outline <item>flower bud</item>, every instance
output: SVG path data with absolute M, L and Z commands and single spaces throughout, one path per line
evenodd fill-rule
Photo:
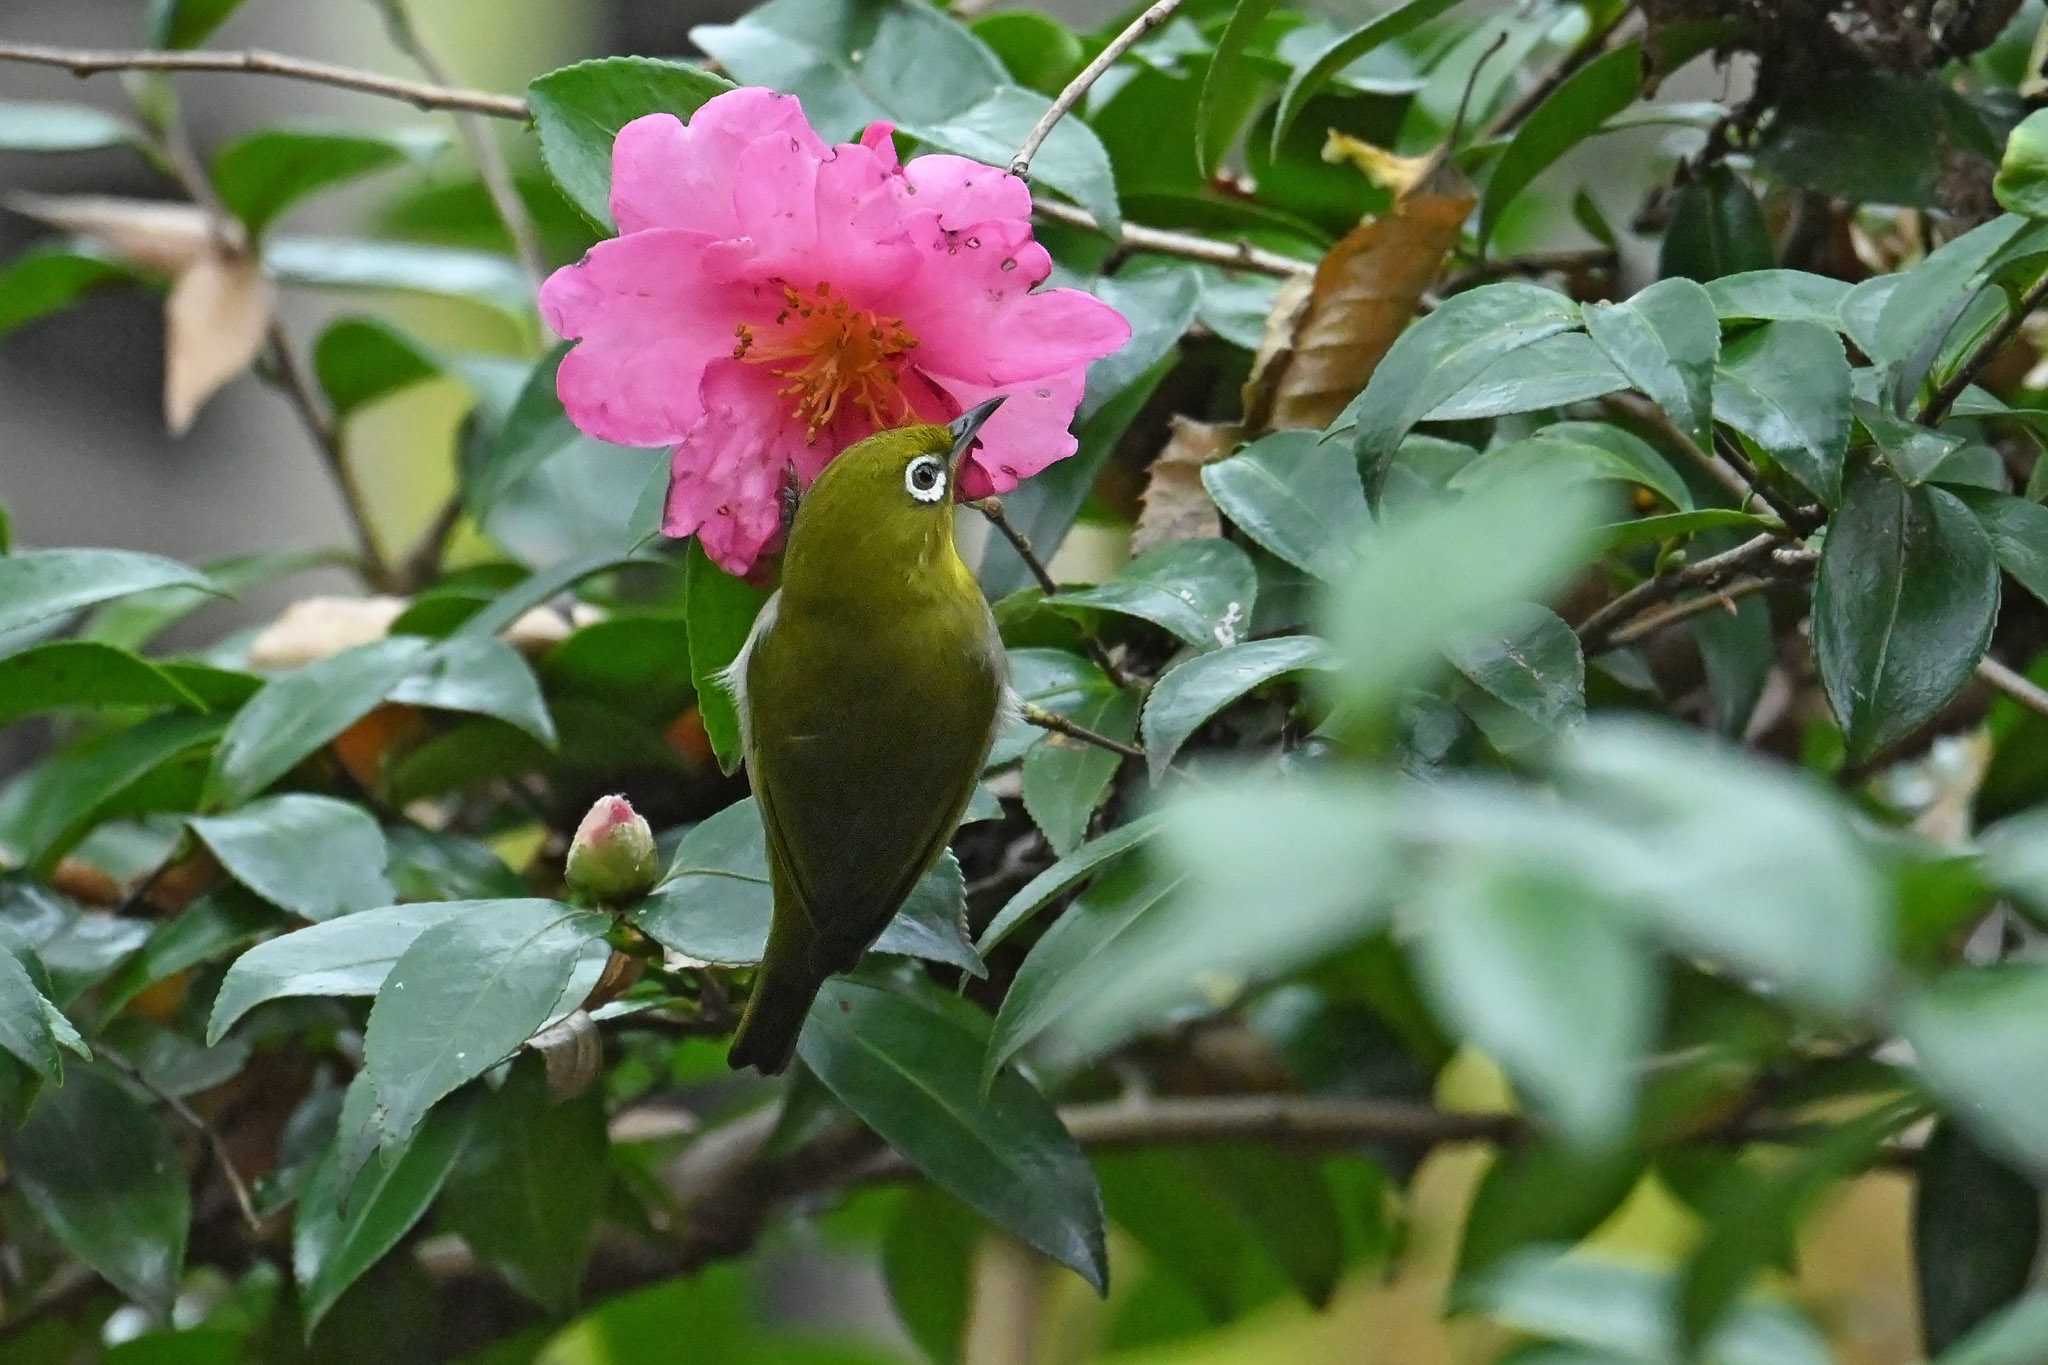
M 613 795 L 597 799 L 576 830 L 567 856 L 566 879 L 570 888 L 601 902 L 614 902 L 641 895 L 652 888 L 659 874 L 652 830 L 623 796 Z

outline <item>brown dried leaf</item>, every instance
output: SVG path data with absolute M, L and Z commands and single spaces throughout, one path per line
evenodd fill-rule
M 210 250 L 179 275 L 166 302 L 166 361 L 164 399 L 166 421 L 173 434 L 183 434 L 204 402 L 225 384 L 248 368 L 264 343 L 273 315 L 276 292 L 254 257 Z
M 1227 456 L 1237 445 L 1241 429 L 1233 424 L 1211 424 L 1177 416 L 1171 419 L 1169 441 L 1151 463 L 1130 545 L 1132 555 L 1174 541 L 1221 535 L 1221 516 L 1201 481 L 1201 467 Z
M 1268 325 L 1268 334 L 1245 392 L 1246 431 L 1324 428 L 1365 385 L 1382 357 L 1418 310 L 1425 292 L 1439 272 L 1478 196 L 1467 177 L 1446 163 L 1422 178 L 1383 216 L 1360 226 L 1338 242 L 1320 263 L 1304 298 L 1283 287 Z
M 61 230 L 84 237 L 129 262 L 168 275 L 179 276 L 212 250 L 213 238 L 206 212 L 192 204 L 95 196 L 54 196 L 23 192 L 6 196 L 4 202 L 9 209 Z

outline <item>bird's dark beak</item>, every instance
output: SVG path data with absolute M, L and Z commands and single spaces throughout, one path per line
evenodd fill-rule
M 949 468 L 957 473 L 960 463 L 972 448 L 982 427 L 1006 400 L 1007 395 L 998 394 L 968 410 L 947 426 L 953 441 L 948 458 Z

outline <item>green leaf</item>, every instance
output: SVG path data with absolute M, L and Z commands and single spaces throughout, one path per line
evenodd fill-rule
M 2037 1178 L 2048 1172 L 2048 1120 L 2030 1087 L 2014 1084 L 2017 1077 L 2040 1075 L 2048 1064 L 2048 1033 L 2039 1024 L 2048 1006 L 2048 968 L 2038 963 L 2010 963 L 1953 970 L 1907 996 L 1899 1024 L 1917 1055 L 1921 1078 L 1988 1149 Z
M 992 50 L 1016 83 L 1050 97 L 1056 96 L 1087 61 L 1088 53 L 1075 33 L 1058 20 L 1023 9 L 991 13 L 973 21 L 972 34 Z
M 827 981 L 799 1039 L 799 1056 L 839 1101 L 931 1179 L 993 1222 L 1081 1275 L 1100 1293 L 1106 1293 L 1108 1268 L 1099 1191 L 1091 1167 L 1047 1100 L 1013 1069 L 999 1073 L 984 1099 L 976 1085 L 985 1041 L 955 1013 L 928 1002 L 842 978 Z
M 2025 1291 L 2043 1234 L 2038 1194 L 2032 1182 L 1977 1146 L 1953 1121 L 1937 1124 L 1921 1151 L 1913 1207 L 1913 1244 L 1923 1338 L 1930 1356 L 1948 1348 Z
M 1354 443 L 1360 469 L 1371 487 L 1412 426 L 1508 354 L 1579 325 L 1579 307 L 1562 294 L 1525 283 L 1511 282 L 1480 287 L 1457 295 L 1404 331 L 1377 366 L 1365 390 L 1345 408 L 1332 431 L 1355 425 Z
M 881 1254 L 882 1271 L 898 1320 L 921 1351 L 936 1365 L 956 1365 L 961 1360 L 969 1318 L 975 1253 L 985 1231 L 982 1222 L 946 1192 L 920 1183 L 907 1190 L 883 1238 Z
M 522 654 L 497 637 L 464 635 L 441 644 L 424 657 L 422 665 L 399 681 L 385 694 L 388 700 L 435 709 L 487 715 L 511 724 L 547 747 L 556 743 L 556 732 L 538 682 Z
M 1652 446 L 1618 427 L 1592 422 L 1565 422 L 1543 428 L 1530 437 L 1497 445 L 1453 475 L 1447 487 L 1471 493 L 1538 476 L 1547 486 L 1584 482 L 1617 481 L 1649 488 L 1681 511 L 1691 508 L 1691 496 L 1682 478 Z
M 1757 166 L 1783 184 L 1864 203 L 1922 207 L 1939 206 L 1953 161 L 1965 157 L 1990 161 L 1998 155 L 1978 110 L 1930 73 L 1893 73 L 1844 67 L 1802 82 L 1798 100 L 1787 103 L 1764 131 L 1756 147 Z M 1883 118 L 1871 118 L 1872 110 L 1883 110 Z
M 738 655 L 767 599 L 766 593 L 714 565 L 693 536 L 687 548 L 685 596 L 691 679 L 704 725 L 723 772 L 729 775 L 738 769 L 743 758 L 739 718 L 734 698 L 719 677 Z
M 2048 1292 L 2036 1291 L 2023 1297 L 2002 1313 L 1985 1323 L 1962 1341 L 1940 1356 L 1935 1365 L 2032 1365 L 2048 1351 Z
M 229 875 L 263 899 L 308 920 L 318 921 L 390 904 L 395 894 L 383 871 L 388 857 L 384 837 L 375 819 L 359 806 L 326 797 L 287 793 L 249 803 L 230 813 L 190 821 L 194 834 L 205 843 Z
M 1579 143 L 1599 131 L 1605 122 L 1634 102 L 1643 83 L 1643 50 L 1640 40 L 1617 46 L 1581 66 L 1547 95 L 1519 125 L 1496 163 L 1483 195 L 1478 241 L 1482 251 L 1498 225 L 1503 212 L 1530 183 Z
M 1328 1307 L 1344 1268 L 1344 1229 L 1336 1195 L 1317 1160 L 1250 1144 L 1229 1143 L 1202 1147 L 1187 1156 L 1196 1176 L 1227 1212 L 1235 1214 L 1308 1304 L 1319 1309 Z
M 1910 485 L 1924 482 L 1950 457 L 1962 449 L 1965 443 L 1962 437 L 1941 433 L 1915 422 L 1895 417 L 1877 405 L 1858 399 L 1852 405 L 1857 420 L 1870 435 L 1884 459 L 1900 480 Z
M 1770 322 L 1727 343 L 1714 375 L 1713 400 L 1717 418 L 1750 438 L 1829 507 L 1838 506 L 1842 496 L 1844 458 L 1850 436 L 1851 396 L 1849 365 L 1839 336 L 1815 322 Z
M 1626 550 L 1649 544 L 1671 541 L 1705 532 L 1730 529 L 1753 535 L 1775 527 L 1776 521 L 1728 508 L 1703 508 L 1690 511 L 1644 517 L 1598 527 L 1598 539 L 1610 550 Z
M 1453 667 L 1497 706 L 1468 701 L 1467 708 L 1497 748 L 1513 752 L 1548 739 L 1585 717 L 1585 660 L 1573 629 L 1547 608 L 1527 603 L 1499 630 L 1453 640 L 1445 654 Z
M 605 1114 L 600 1089 L 556 1104 L 547 1093 L 543 1068 L 531 1063 L 515 1066 L 504 1087 L 480 1101 L 475 1137 L 450 1178 L 439 1208 L 439 1223 L 461 1235 L 475 1253 L 505 1275 L 515 1288 L 553 1315 L 563 1316 L 575 1305 L 595 1226 L 610 1182 Z
M 1250 642 L 1188 658 L 1161 676 L 1146 699 L 1143 722 L 1148 767 L 1156 783 L 1186 740 L 1218 713 L 1256 688 L 1281 677 L 1304 670 L 1326 670 L 1332 666 L 1327 643 L 1313 636 L 1290 636 Z
M 1466 1218 L 1458 1256 L 1456 1280 L 1467 1282 L 1522 1249 L 1546 1243 L 1568 1245 L 1579 1242 L 1607 1220 L 1638 1184 L 1646 1170 L 1643 1154 L 1628 1148 L 1593 1154 L 1545 1142 L 1504 1149 L 1493 1159 L 1481 1181 Z
M 1282 95 L 1275 118 L 1271 139 L 1274 156 L 1278 156 L 1284 137 L 1308 102 L 1346 67 L 1389 42 L 1398 39 L 1453 7 L 1459 0 L 1412 0 L 1384 13 L 1337 38 L 1296 69 Z
M 228 969 L 214 1001 L 207 1030 L 207 1044 L 216 1044 L 233 1024 L 255 1006 L 277 998 L 307 996 L 363 996 L 375 994 L 398 959 L 423 932 L 445 920 L 465 915 L 489 917 L 510 906 L 515 915 L 556 907 L 554 902 L 542 900 L 490 900 L 486 901 L 442 901 L 374 908 L 308 927 L 266 941 L 240 956 Z
M 64 244 L 37 244 L 21 252 L 0 271 L 0 338 L 28 323 L 65 309 L 90 290 L 109 283 L 134 281 L 137 277 L 132 269 L 118 261 Z
M 637 559 L 631 551 L 610 547 L 567 559 L 535 572 L 515 586 L 501 593 L 454 631 L 451 639 L 494 637 L 503 632 L 527 612 L 566 591 L 582 580 L 598 572 L 631 563 L 659 561 Z
M 763 960 L 773 908 L 764 831 L 755 799 L 747 797 L 694 826 L 682 839 L 661 885 L 632 912 L 634 924 L 667 948 L 698 960 L 726 965 L 752 965 Z M 966 938 L 964 889 L 957 861 L 948 853 L 918 882 L 898 914 L 874 944 L 874 951 L 920 957 L 949 963 L 980 977 L 987 971 Z
M 99 607 L 79 630 L 80 637 L 131 650 L 139 650 L 162 631 L 202 607 L 221 600 L 219 593 L 238 594 L 314 569 L 351 563 L 351 555 L 335 549 L 269 551 L 228 557 L 204 565 L 208 588 L 173 586 L 145 591 Z M 192 685 L 181 664 L 165 666 L 188 687 Z
M 61 1082 L 63 1069 L 59 1043 L 47 1013 L 56 1009 L 44 996 L 21 957 L 4 943 L 0 943 L 0 1046 L 47 1081 Z
M 1348 451 L 1309 432 L 1279 432 L 1268 435 L 1228 459 L 1202 466 L 1202 484 L 1224 514 L 1257 545 L 1306 573 L 1329 581 L 1343 577 L 1371 520 L 1354 460 Z
M 224 721 L 208 715 L 160 715 L 128 728 L 107 731 L 43 761 L 0 795 L 0 844 L 33 870 L 45 874 L 114 806 L 123 805 L 134 813 L 153 809 L 188 808 L 197 784 L 185 780 L 194 761 L 222 735 Z
M 1357 712 L 1382 709 L 1454 640 L 1494 626 L 1515 602 L 1541 596 L 1586 557 L 1598 502 L 1582 484 L 1551 488 L 1539 473 L 1472 494 L 1451 505 L 1406 516 L 1382 526 L 1368 542 L 1352 577 L 1333 595 L 1324 632 L 1344 665 L 1333 681 L 1337 693 Z M 1531 518 L 1526 509 L 1539 499 L 1547 508 L 1545 517 Z
M 1715 278 L 1704 285 L 1718 316 L 1725 321 L 1808 321 L 1840 331 L 1840 309 L 1851 288 L 1845 282 L 1799 270 L 1763 269 Z
M 1935 352 L 1986 272 L 2029 227 L 2025 220 L 2008 214 L 1983 224 L 1943 244 L 1898 278 L 1878 309 L 1874 328 L 1858 329 L 1859 345 L 1866 331 L 1879 349 L 1868 351 L 1872 359 L 1888 367 L 1900 367 L 1917 354 L 1925 355 L 1910 387 L 1915 387 L 1933 362 Z
M 94 1066 L 76 1067 L 62 1086 L 48 1091 L 4 1148 L 11 1178 L 22 1197 L 63 1245 L 127 1296 L 166 1312 L 182 1274 L 191 1209 L 184 1166 L 157 1116 L 115 1079 Z
M 592 623 L 578 629 L 543 658 L 539 669 L 547 692 L 584 695 L 664 723 L 683 709 L 692 699 L 687 623 L 680 615 L 617 617 Z
M 1620 305 L 1589 304 L 1584 310 L 1587 332 L 1641 392 L 1658 404 L 1703 449 L 1712 449 L 1712 386 L 1720 349 L 1719 326 L 1712 297 L 1699 284 L 1681 277 L 1655 283 Z
M 2048 217 L 2048 111 L 2036 110 L 2013 129 L 2007 141 L 1993 188 L 1998 203 L 2008 211 L 2034 218 Z
M 0 635 L 4 635 L 101 602 L 152 589 L 178 584 L 210 591 L 213 586 L 203 574 L 168 559 L 127 551 L 92 549 L 61 549 L 27 552 L 0 557 Z
M 364 1036 L 364 1065 L 378 1099 L 372 1122 L 386 1147 L 407 1140 L 433 1104 L 515 1053 L 555 1013 L 585 948 L 605 934 L 609 917 L 547 902 L 510 902 L 489 912 L 446 919 L 427 928 L 406 948 L 379 989 Z
M 1929 486 L 1909 488 L 1874 467 L 1855 477 L 1826 539 L 1814 593 L 1813 640 L 1820 673 L 1832 706 L 1844 729 L 1848 761 L 1859 765 L 1910 735 L 1939 711 L 1972 676 L 1989 643 L 1998 608 L 2000 577 L 1989 538 L 1968 509 L 1951 494 Z
M 1044 870 L 1013 895 L 984 930 L 975 946 L 980 954 L 987 955 L 1020 926 L 1057 898 L 1110 862 L 1135 849 L 1161 831 L 1164 823 L 1164 814 L 1156 813 L 1128 822 L 1083 845 Z
M 96 998 L 101 1021 L 112 1020 L 126 1005 L 156 983 L 248 943 L 279 924 L 277 910 L 236 886 L 222 886 L 199 897 L 174 917 L 156 926 L 140 949 L 102 985 Z
M 262 256 L 266 272 L 283 285 L 311 289 L 410 293 L 460 298 L 488 307 L 524 325 L 534 308 L 532 286 L 515 260 L 499 254 L 446 247 L 359 238 L 273 235 L 264 242 Z
M 300 1198 L 292 1236 L 292 1263 L 309 1338 L 344 1291 L 393 1249 L 432 1204 L 465 1148 L 476 1119 L 476 1106 L 455 1103 L 438 1110 L 404 1146 L 374 1156 L 351 1178 L 346 1177 L 340 1142 L 323 1154 Z M 342 1129 L 347 1132 L 349 1115 L 345 1106 Z M 350 1086 L 350 1100 L 356 1100 L 357 1086 Z M 364 1095 L 373 1093 L 359 1081 Z
M 1565 332 L 1545 338 L 1500 357 L 1453 395 L 1423 414 L 1422 422 L 1452 422 L 1560 408 L 1630 387 L 1630 379 L 1585 333 Z
M 314 372 L 338 419 L 345 419 L 355 411 L 391 394 L 440 375 L 444 363 L 419 342 L 393 326 L 371 317 L 343 317 L 326 326 L 315 343 L 313 358 Z
M 1777 657 L 1768 604 L 1754 594 L 1741 600 L 1732 612 L 1704 612 L 1691 622 L 1713 704 L 1714 729 L 1725 736 L 1738 737 L 1744 733 L 1766 684 L 1768 672 Z
M 1576 1148 L 1595 1151 L 1612 1145 L 1625 1135 L 1632 1121 L 1638 1071 L 1654 1020 L 1657 998 L 1647 955 L 1616 911 L 1569 878 L 1505 865 L 1470 862 L 1442 872 L 1424 897 L 1419 968 L 1438 1008 L 1476 1047 L 1498 1060 L 1516 1084 Z
M 213 161 L 212 182 L 226 208 L 240 218 L 253 236 L 260 236 L 275 218 L 301 199 L 358 177 L 406 164 L 424 165 L 448 147 L 448 137 L 442 130 L 430 128 L 371 130 L 332 125 L 308 124 L 267 129 L 242 136 L 221 149 Z
M 0 660 L 0 727 L 26 716 L 55 710 L 130 707 L 204 709 L 199 699 L 167 672 L 123 649 L 83 639 L 46 642 Z
M 147 28 L 152 46 L 178 49 L 194 47 L 205 39 L 238 9 L 243 0 L 151 0 Z
M 550 463 L 565 456 L 596 453 L 625 456 L 629 450 L 585 436 L 569 419 L 558 396 L 557 371 L 571 344 L 565 342 L 553 348 L 533 369 L 501 426 L 484 445 L 480 458 L 463 471 L 464 503 L 479 524 L 490 525 L 501 507 L 509 503 L 525 482 Z
M 1164 544 L 1137 556 L 1113 578 L 1092 588 L 1072 589 L 1045 598 L 1046 604 L 1108 611 L 1149 621 L 1200 651 L 1230 646 L 1247 634 L 1257 588 L 1255 568 L 1240 548 L 1221 539 L 1193 539 Z
M 1670 224 L 1661 247 L 1658 269 L 1660 277 L 1686 277 L 1706 284 L 1724 277 L 1769 270 L 1776 265 L 1771 237 L 1754 193 L 1736 173 L 1718 162 L 1693 177 L 1680 190 L 1672 207 Z
M 433 646 L 418 637 L 394 637 L 360 646 L 272 679 L 234 716 L 216 752 L 206 786 L 208 804 L 215 808 L 234 807 L 264 790 L 383 701 L 397 685 L 426 662 Z
M 637 57 L 608 57 L 579 63 L 549 72 L 529 83 L 528 95 L 545 165 L 564 195 L 595 223 L 611 228 L 610 201 L 613 141 L 620 127 L 640 116 L 665 112 L 685 121 L 709 99 L 734 87 L 732 83 L 696 65 Z
M 1235 112 L 1238 104 L 1235 98 L 1225 99 L 1225 91 L 1234 97 L 1245 79 L 1246 50 L 1272 8 L 1273 0 L 1237 0 L 1204 74 L 1195 129 L 1198 168 L 1204 179 L 1214 177 L 1223 160 L 1236 127 Z
M 1022 800 L 1027 811 L 1058 855 L 1068 852 L 1082 841 L 1093 813 L 1106 794 L 1121 764 L 1120 756 L 1095 745 L 1051 733 L 1025 753 L 1022 768 Z M 1111 687 L 1066 713 L 1081 726 L 1122 743 L 1131 741 L 1139 715 L 1139 699 L 1123 689 Z
M 1071 719 L 1106 708 L 1121 690 L 1095 662 L 1061 648 L 1035 647 L 1009 650 L 1009 683 L 1012 691 L 1021 702 L 1038 706 Z M 1013 716 L 999 730 L 985 768 L 992 770 L 1014 762 L 1047 740 L 1047 733 L 1018 716 Z
M 89 151 L 135 143 L 138 132 L 126 119 L 86 104 L 0 100 L 0 152 L 61 153 Z
M 406 901 L 518 898 L 526 890 L 523 878 L 486 843 L 443 831 L 435 832 L 408 823 L 395 826 L 386 833 L 390 856 L 386 870 L 396 890 L 397 899 Z
M 1006 169 L 1019 144 L 1050 105 L 1045 96 L 1007 84 L 999 86 L 939 122 L 907 124 L 904 131 L 943 150 Z M 1046 186 L 1077 202 L 1110 234 L 1121 230 L 1122 219 L 1110 157 L 1093 130 L 1079 119 L 1068 118 L 1058 123 L 1031 161 L 1032 183 Z
M 1984 489 L 1951 487 L 1947 490 L 1968 507 L 1986 532 L 2001 568 L 2041 601 L 2048 602 L 2048 508 L 2028 499 Z

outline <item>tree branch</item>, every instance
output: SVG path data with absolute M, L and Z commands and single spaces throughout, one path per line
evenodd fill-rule
M 95 1042 L 94 1049 L 96 1055 L 105 1059 L 134 1083 L 151 1094 L 207 1143 L 214 1161 L 234 1198 L 244 1222 L 251 1232 L 260 1235 L 264 1227 L 263 1220 L 257 1212 L 250 1188 L 222 1137 L 212 1124 L 188 1105 L 183 1099 L 153 1083 L 137 1065 L 102 1042 Z
M 1977 663 L 1976 672 L 1984 681 L 2022 706 L 2042 716 L 2048 716 L 2048 692 L 2023 675 L 1987 655 Z
M 1688 587 L 1707 588 L 1720 587 L 1739 573 L 1771 556 L 1783 544 L 1784 532 L 1766 532 L 1726 552 L 1653 577 L 1608 602 L 1576 627 L 1584 653 L 1592 655 L 1610 648 L 1613 631 L 1646 608 L 1669 599 Z
M 1609 37 L 1633 13 L 1635 6 L 1631 3 L 1622 6 L 1604 23 L 1589 31 L 1557 65 L 1519 97 L 1516 101 L 1487 132 L 1487 138 L 1500 138 L 1513 131 L 1570 77 L 1604 51 Z
M 1286 278 L 1314 274 L 1315 263 L 1256 247 L 1246 242 L 1225 242 L 1205 237 L 1126 223 L 1118 236 L 1119 245 L 1125 250 L 1154 252 L 1210 264 Z M 1087 230 L 1107 234 L 1107 230 L 1088 212 L 1062 203 L 1038 199 L 1033 206 L 1037 215 Z
M 1145 752 L 1136 746 L 1116 740 L 1080 725 L 1058 714 L 1026 702 L 1021 709 L 1022 720 L 1034 726 L 1132 759 L 1145 759 Z
M 999 499 L 995 497 L 988 497 L 971 504 L 999 531 L 1024 563 L 1042 592 L 1049 596 L 1059 591 L 1057 583 L 1022 531 L 1009 521 Z M 1084 638 L 1092 659 L 1118 687 L 1127 686 L 1129 681 L 1102 644 L 1091 635 Z
M 1156 0 L 1120 33 L 1068 83 L 1030 130 L 1018 148 L 1009 167 L 1011 175 L 1028 180 L 1032 159 L 1058 122 L 1083 98 L 1092 86 L 1125 52 L 1150 31 L 1166 22 L 1179 6 L 1182 0 Z
M 1741 502 L 1746 502 L 1754 492 L 1733 467 L 1703 448 L 1658 405 L 1631 393 L 1617 393 L 1604 396 L 1599 402 L 1608 411 L 1630 417 L 1652 426 L 1660 435 Z
M 292 405 L 315 444 L 332 477 L 357 544 L 364 579 L 376 591 L 391 591 L 397 584 L 396 577 L 378 542 L 363 486 L 349 462 L 338 429 L 324 405 L 314 379 L 304 366 L 281 323 L 273 323 L 270 334 L 268 371 Z
M 81 77 L 110 71 L 141 70 L 262 74 L 322 84 L 404 101 L 423 109 L 463 110 L 488 116 L 523 120 L 528 117 L 527 104 L 519 97 L 386 77 L 372 72 L 260 50 L 222 51 L 178 51 L 78 49 L 29 44 L 0 44 L 0 60 L 64 68 Z

